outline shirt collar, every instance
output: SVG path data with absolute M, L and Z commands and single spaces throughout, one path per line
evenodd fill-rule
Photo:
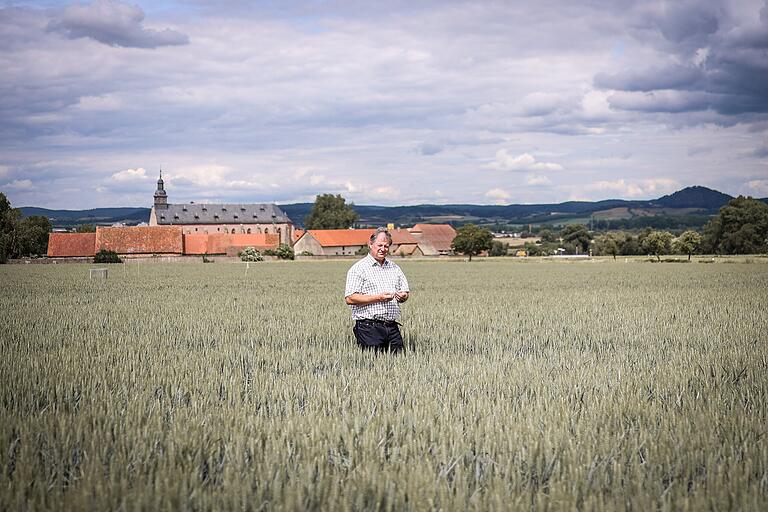
M 365 256 L 369 259 L 369 265 L 371 266 L 375 266 L 379 264 L 373 256 L 369 253 Z M 381 267 L 388 266 L 390 262 L 387 258 L 385 258 L 383 263 L 380 265 Z

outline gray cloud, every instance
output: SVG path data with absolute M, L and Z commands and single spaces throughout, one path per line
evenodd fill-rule
M 754 122 L 764 118 L 768 111 L 768 30 L 765 5 L 760 12 L 760 23 L 735 19 L 718 3 L 669 3 L 667 8 L 647 17 L 648 27 L 654 27 L 664 36 L 662 41 L 644 32 L 640 40 L 655 47 L 662 58 L 676 62 L 656 67 L 642 67 L 611 74 L 598 72 L 594 81 L 596 87 L 620 91 L 610 99 L 611 106 L 617 109 L 650 112 L 680 113 L 711 110 L 723 116 L 745 116 L 739 121 Z M 728 120 L 721 120 L 722 125 L 733 124 Z M 645 95 L 629 94 L 634 92 L 650 93 Z M 752 20 L 759 19 L 755 11 Z
M 754 149 L 763 145 L 768 118 L 761 106 L 765 29 L 757 21 L 755 0 L 706 1 L 701 17 L 669 2 L 543 0 L 534 7 L 523 2 L 494 1 L 354 2 L 350 0 L 263 2 L 180 0 L 141 4 L 144 9 L 111 1 L 60 8 L 0 8 L 0 184 L 16 183 L 13 201 L 78 208 L 97 197 L 70 191 L 85 183 L 103 185 L 97 199 L 107 205 L 135 205 L 150 202 L 154 184 L 142 195 L 142 184 L 120 185 L 107 178 L 122 170 L 144 168 L 151 177 L 162 163 L 178 201 L 238 197 L 244 200 L 311 200 L 317 192 L 333 191 L 359 203 L 373 200 L 365 191 L 389 186 L 402 192 L 387 202 L 485 202 L 489 190 L 511 191 L 510 200 L 536 202 L 605 197 L 591 182 L 641 183 L 674 174 L 679 183 L 712 185 L 730 193 L 765 170 Z M 513 156 L 528 154 L 566 168 L 549 185 L 539 175 L 512 183 L 503 174 L 484 168 L 501 149 Z M 121 46 L 148 48 L 175 41 L 180 33 L 194 34 L 187 47 L 150 51 L 124 51 Z M 712 148 L 709 155 L 685 153 L 690 148 Z M 27 180 L 38 186 L 33 190 L 20 190 Z M 615 158 L 631 150 L 632 159 Z M 242 184 L 263 183 L 263 189 Z
M 124 4 L 117 0 L 96 0 L 92 3 L 84 5 L 77 4 L 66 7 L 63 12 L 48 24 L 48 31 L 59 33 L 71 39 L 90 38 L 111 46 L 141 48 L 154 48 L 165 46 L 183 45 L 189 42 L 188 36 L 180 32 L 169 29 L 157 30 L 143 27 L 144 13 L 139 6 Z

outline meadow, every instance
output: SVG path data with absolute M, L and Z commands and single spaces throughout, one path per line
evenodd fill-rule
M 408 352 L 400 357 L 362 353 L 354 346 L 349 310 L 343 303 L 344 276 L 351 261 L 263 262 L 246 267 L 235 263 L 171 263 L 111 265 L 108 279 L 88 279 L 89 265 L 4 265 L 0 274 L 0 510 L 767 510 L 768 502 L 768 265 L 765 260 L 682 264 L 613 261 L 557 262 L 504 259 L 464 262 L 402 261 L 413 291 L 401 318 Z

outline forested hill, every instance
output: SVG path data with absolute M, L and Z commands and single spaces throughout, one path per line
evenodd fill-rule
M 701 186 L 693 186 L 653 200 L 632 201 L 613 199 L 593 202 L 587 201 L 572 201 L 555 204 L 474 205 L 470 204 L 395 206 L 355 205 L 354 209 L 359 214 L 359 223 L 363 225 L 381 225 L 389 223 L 400 225 L 410 225 L 421 222 L 430 223 L 457 223 L 472 222 L 484 224 L 551 224 L 575 222 L 601 222 L 613 227 L 640 227 L 653 223 L 652 219 L 662 223 L 681 222 L 686 225 L 701 225 L 733 196 Z M 40 215 L 48 217 L 56 228 L 64 228 L 85 224 L 108 225 L 120 222 L 130 225 L 148 221 L 150 208 L 102 208 L 86 210 L 55 210 L 32 207 L 21 207 L 23 216 Z M 297 226 L 301 226 L 312 208 L 312 203 L 295 203 L 279 205 Z M 768 198 L 762 200 L 768 204 Z

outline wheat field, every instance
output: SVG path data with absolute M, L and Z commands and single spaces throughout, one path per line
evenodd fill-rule
M 766 510 L 768 500 L 768 265 L 762 260 L 704 265 L 613 261 L 567 262 L 480 259 L 472 262 L 402 261 L 413 292 L 401 318 L 408 353 L 398 357 L 359 352 L 354 343 L 349 312 L 343 301 L 344 276 L 351 261 L 263 262 L 246 267 L 235 263 L 146 263 L 109 266 L 109 279 L 88 279 L 89 264 L 0 266 L 0 510 Z

